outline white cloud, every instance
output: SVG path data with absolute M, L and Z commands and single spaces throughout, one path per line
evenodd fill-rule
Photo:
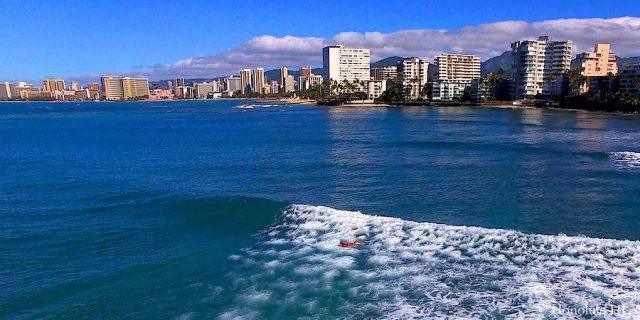
M 294 36 L 276 37 L 268 35 L 259 36 L 238 45 L 232 49 L 211 55 L 196 57 L 179 61 L 173 64 L 159 65 L 135 69 L 122 74 L 137 76 L 147 76 L 153 79 L 170 79 L 182 73 L 188 77 L 212 77 L 238 73 L 241 68 L 263 67 L 269 69 L 283 66 L 321 65 L 322 61 L 321 49 L 326 45 L 340 43 L 354 47 L 367 47 L 372 49 L 373 60 L 395 55 L 402 56 L 416 56 L 432 60 L 434 56 L 442 52 L 456 52 L 480 55 L 483 60 L 500 54 L 509 49 L 511 41 L 527 39 L 534 39 L 541 35 L 548 35 L 555 39 L 563 40 L 568 39 L 574 41 L 574 54 L 587 50 L 598 42 L 610 43 L 619 56 L 630 56 L 640 54 L 640 17 L 622 17 L 609 19 L 563 19 L 538 22 L 514 21 L 506 21 L 470 26 L 454 30 L 423 29 L 419 30 L 404 30 L 390 33 L 370 32 L 363 33 L 351 32 L 344 32 L 328 38 L 298 37 Z

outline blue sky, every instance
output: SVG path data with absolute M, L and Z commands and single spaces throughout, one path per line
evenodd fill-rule
M 355 32 L 361 34 L 374 31 L 386 34 L 409 29 L 450 30 L 509 20 L 520 20 L 534 22 L 567 18 L 611 18 L 627 16 L 640 16 L 640 1 L 609 1 L 563 0 L 550 5 L 548 1 L 426 1 L 293 1 L 287 0 L 271 1 L 143 1 L 30 1 L 2 0 L 0 4 L 0 20 L 4 45 L 0 53 L 0 79 L 19 80 L 35 80 L 49 76 L 64 77 L 134 70 L 159 64 L 171 64 L 194 57 L 217 55 L 251 42 L 257 36 L 268 35 L 278 38 L 288 36 L 334 39 L 342 32 Z M 300 63 L 317 64 L 317 57 L 311 60 L 300 59 Z M 220 72 L 228 71 L 221 66 Z

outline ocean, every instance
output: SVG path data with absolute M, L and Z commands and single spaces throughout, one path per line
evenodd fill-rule
M 409 318 L 490 319 L 638 319 L 640 310 L 640 116 L 547 110 L 456 107 L 369 108 L 302 106 L 268 106 L 245 109 L 233 108 L 246 101 L 201 101 L 80 103 L 0 103 L 0 319 L 405 319 Z M 340 248 L 338 243 L 360 239 L 359 248 Z

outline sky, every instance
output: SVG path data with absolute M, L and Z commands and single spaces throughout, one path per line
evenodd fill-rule
M 323 46 L 340 42 L 348 46 L 366 46 L 372 49 L 373 60 L 395 55 L 421 57 L 431 61 L 438 52 L 460 52 L 480 55 L 483 60 L 509 49 L 510 42 L 548 34 L 554 38 L 574 40 L 576 50 L 586 50 L 596 42 L 610 42 L 619 56 L 640 56 L 640 1 L 624 0 L 595 1 L 583 0 L 545 1 L 414 0 L 394 1 L 338 1 L 246 0 L 132 1 L 52 1 L 32 1 L 2 0 L 0 4 L 0 22 L 3 46 L 0 52 L 0 80 L 37 82 L 46 77 L 61 77 L 69 80 L 96 81 L 101 74 L 146 76 L 153 80 L 172 78 L 179 74 L 189 77 L 212 77 L 234 74 L 244 67 L 276 68 L 284 65 L 296 69 L 301 65 L 321 66 Z

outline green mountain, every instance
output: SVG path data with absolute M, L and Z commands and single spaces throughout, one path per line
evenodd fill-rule
M 509 75 L 511 72 L 512 62 L 512 58 L 511 51 L 505 51 L 499 56 L 493 57 L 481 63 L 481 73 L 483 76 L 496 71 L 501 68 L 505 71 L 505 74 Z

